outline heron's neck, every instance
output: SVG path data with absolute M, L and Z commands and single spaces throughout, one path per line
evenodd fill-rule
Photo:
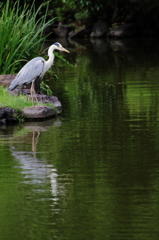
M 54 48 L 55 47 L 51 46 L 48 51 L 48 54 L 49 58 L 46 62 L 46 70 L 45 68 L 46 71 L 50 69 L 54 61 L 55 55 L 53 54 Z

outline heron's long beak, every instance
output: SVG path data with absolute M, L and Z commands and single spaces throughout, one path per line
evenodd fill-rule
M 60 50 L 65 52 L 70 53 L 68 50 L 62 47 L 60 47 Z

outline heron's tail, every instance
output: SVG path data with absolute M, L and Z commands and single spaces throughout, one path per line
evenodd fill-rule
M 14 89 L 17 87 L 11 84 L 8 89 L 10 91 L 14 90 Z
M 11 83 L 9 87 L 8 88 L 9 91 L 11 91 L 15 89 L 18 85 L 16 81 L 16 77 Z

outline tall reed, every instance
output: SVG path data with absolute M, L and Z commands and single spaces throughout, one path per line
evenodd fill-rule
M 0 74 L 4 74 L 15 73 L 20 69 L 24 62 L 29 60 L 37 55 L 41 47 L 42 42 L 46 38 L 43 36 L 43 32 L 44 28 L 53 22 L 53 20 L 47 21 L 46 18 L 48 11 L 49 2 L 41 4 L 39 8 L 35 11 L 34 1 L 31 7 L 26 5 L 22 8 L 19 3 L 19 1 L 13 4 L 11 0 L 7 0 L 5 5 L 0 4 L 0 34 L 1 38 L 0 45 Z M 41 10 L 44 6 L 46 10 L 43 16 L 38 20 L 38 15 Z

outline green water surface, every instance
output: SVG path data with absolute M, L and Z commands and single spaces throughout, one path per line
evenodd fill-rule
M 157 240 L 159 235 L 159 43 L 158 39 L 109 40 L 105 39 L 97 40 L 93 40 L 61 42 L 70 51 L 70 55 L 63 55 L 74 67 L 70 67 L 57 60 L 58 65 L 57 72 L 60 79 L 56 82 L 50 80 L 50 85 L 54 93 L 62 103 L 63 109 L 62 115 L 55 119 L 51 119 L 41 122 L 33 122 L 15 126 L 0 126 L 0 240 L 105 240 L 130 240 Z

